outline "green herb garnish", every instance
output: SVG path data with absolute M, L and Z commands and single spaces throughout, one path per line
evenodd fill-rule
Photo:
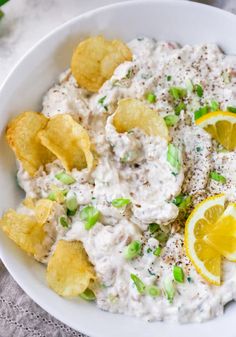
M 80 211 L 80 219 L 85 222 L 85 229 L 89 230 L 90 229 L 94 226 L 99 219 L 100 215 L 100 213 L 94 206 L 90 205 L 86 206 Z
M 152 92 L 151 92 L 147 94 L 146 97 L 147 101 L 150 103 L 155 103 L 156 101 L 156 95 Z
M 169 94 L 171 95 L 174 100 L 182 99 L 186 97 L 187 95 L 187 90 L 185 88 L 177 87 L 171 87 L 169 90 Z
M 79 295 L 80 297 L 81 298 L 87 301 L 92 301 L 96 300 L 96 297 L 94 293 L 91 289 L 87 288 L 83 293 Z
M 125 246 L 124 252 L 124 256 L 127 260 L 131 260 L 137 257 L 141 253 L 142 245 L 140 241 L 136 240 L 134 241 L 132 241 L 126 248 Z
M 173 301 L 175 294 L 175 288 L 173 282 L 170 278 L 166 277 L 168 278 L 165 278 L 163 286 L 164 286 L 164 292 L 166 297 L 170 303 L 173 303 Z
M 181 102 L 176 106 L 175 107 L 174 109 L 176 116 L 179 116 L 181 112 L 182 111 L 186 111 L 186 107 L 187 108 L 185 103 Z
M 69 224 L 66 216 L 61 216 L 59 219 L 60 225 L 65 228 L 68 228 L 69 226 Z
M 144 283 L 142 281 L 137 275 L 133 274 L 129 275 L 131 276 L 131 278 L 133 281 L 137 289 L 137 290 L 140 294 L 144 294 L 146 287 Z
M 113 206 L 117 208 L 121 208 L 131 203 L 130 199 L 124 198 L 119 198 L 112 200 L 112 202 L 111 202 Z
M 202 150 L 202 148 L 200 147 L 196 147 L 196 151 L 199 152 L 203 151 Z
M 162 251 L 161 247 L 157 247 L 154 251 L 153 253 L 154 255 L 159 257 L 161 255 L 161 251 Z
M 190 206 L 192 201 L 191 200 L 191 196 L 187 196 L 183 194 L 181 194 L 177 196 L 173 201 L 174 204 L 178 207 L 179 207 L 180 210 L 185 210 Z
M 77 210 L 78 206 L 78 204 L 77 199 L 75 195 L 73 195 L 69 196 L 66 200 L 66 206 L 68 210 L 72 211 L 72 212 Z
M 2 6 L 10 0 L 0 0 L 0 6 Z M 4 12 L 0 9 L 0 19 L 4 16 Z
M 217 101 L 213 100 L 212 102 L 211 100 L 210 110 L 213 112 L 219 110 L 220 105 L 219 104 Z
M 65 184 L 68 185 L 75 183 L 76 181 L 72 176 L 64 172 L 59 172 L 61 173 L 57 173 L 55 176 L 56 179 Z
M 165 122 L 168 127 L 174 126 L 177 122 L 178 121 L 178 117 L 175 115 L 167 115 L 169 116 L 165 116 L 164 119 Z
M 172 167 L 173 168 L 175 169 L 176 173 L 180 173 L 179 172 L 181 168 L 181 155 L 180 151 L 177 147 L 172 144 L 169 144 L 168 147 L 167 156 L 167 160 Z
M 189 283 L 193 283 L 193 279 L 189 276 L 188 275 L 187 280 Z
M 184 281 L 184 273 L 182 268 L 176 265 L 173 268 L 173 275 L 176 282 L 183 283 Z
M 98 102 L 102 107 L 103 105 L 103 107 L 107 112 L 108 109 L 106 105 L 104 105 L 104 102 L 107 96 L 104 96 L 98 100 Z
M 201 108 L 200 108 L 196 111 L 194 113 L 194 119 L 196 120 L 208 113 L 210 111 L 210 107 L 209 106 L 205 106 Z
M 236 113 L 236 107 L 230 106 L 228 106 L 227 109 L 227 111 L 234 113 Z
M 197 94 L 197 96 L 201 98 L 203 95 L 203 89 L 201 85 L 199 84 L 198 84 L 194 86 L 194 88 Z
M 171 81 L 172 77 L 173 76 L 169 75 L 167 77 L 167 81 Z
M 224 184 L 226 183 L 226 178 L 222 175 L 216 172 L 217 171 L 214 171 L 210 172 L 210 178 L 218 182 L 222 182 L 220 183 Z
M 125 78 L 130 79 L 132 74 L 132 69 L 129 69 L 125 77 Z
M 149 296 L 154 297 L 160 296 L 161 292 L 159 288 L 157 286 L 151 285 L 152 286 L 147 286 L 146 288 L 146 292 Z
M 160 225 L 156 223 L 150 223 L 148 228 L 151 234 L 155 233 L 156 231 L 160 230 Z

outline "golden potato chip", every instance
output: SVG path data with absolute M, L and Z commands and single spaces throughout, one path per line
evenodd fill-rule
M 27 111 L 22 113 L 12 120 L 8 125 L 6 132 L 6 137 L 8 142 L 10 146 L 14 152 L 18 160 L 20 160 L 22 164 L 24 169 L 32 176 L 34 175 L 41 165 L 43 165 L 54 160 L 55 158 L 51 152 L 42 145 L 38 136 L 38 132 L 46 126 L 48 119 L 41 113 Z
M 84 248 L 81 242 L 77 241 L 68 241 L 60 240 L 57 244 L 54 252 L 52 256 L 50 257 L 47 268 L 47 281 L 49 286 L 57 293 L 62 296 L 69 297 L 75 297 L 84 292 L 89 285 L 91 280 L 95 279 L 95 273 L 93 267 L 89 261 L 88 257 Z
M 28 253 L 36 257 L 45 237 L 45 233 L 42 225 L 39 224 L 34 216 L 31 216 L 15 212 L 13 209 L 9 209 L 3 216 L 0 220 L 0 226 L 7 235 L 11 239 L 22 249 Z
M 31 198 L 26 198 L 26 199 L 22 201 L 22 204 L 26 207 L 33 210 L 35 207 L 35 200 Z
M 80 170 L 87 167 L 91 170 L 93 163 L 93 156 L 90 150 L 90 145 L 91 147 L 89 136 L 87 132 L 81 125 L 74 121 L 72 117 L 68 114 L 60 114 L 50 119 L 45 129 L 39 132 L 39 137 L 43 145 L 56 155 L 57 158 L 61 160 L 62 164 L 67 171 L 71 171 L 74 167 Z
M 114 71 L 117 66 L 125 61 L 129 61 L 133 58 L 131 52 L 129 49 L 122 41 L 118 40 L 107 40 L 102 36 L 95 36 L 97 37 L 92 37 L 80 42 L 73 54 L 71 63 L 71 67 L 72 73 L 76 80 L 78 85 L 88 90 L 96 93 L 106 80 L 108 80 L 112 76 Z
M 41 199 L 37 201 L 35 207 L 35 216 L 38 223 L 42 225 L 47 221 L 52 211 L 54 202 L 48 199 Z
M 126 98 L 119 101 L 118 106 L 114 114 L 113 123 L 117 131 L 121 133 L 129 131 L 134 128 L 138 128 L 144 131 L 147 135 L 152 136 L 159 136 L 168 140 L 168 129 L 163 118 L 159 116 L 157 111 L 151 109 L 142 102 L 137 99 L 130 98 Z

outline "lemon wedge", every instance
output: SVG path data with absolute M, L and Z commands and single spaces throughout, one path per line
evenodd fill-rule
M 186 253 L 200 275 L 211 284 L 220 285 L 221 275 L 221 253 L 217 250 L 213 244 L 209 245 L 204 238 L 206 237 L 210 240 L 211 236 L 207 237 L 213 230 L 218 220 L 224 212 L 225 197 L 224 194 L 220 194 L 206 199 L 197 205 L 187 220 L 185 227 L 185 245 Z
M 236 203 L 230 203 L 225 210 L 216 223 L 214 228 L 204 238 L 205 242 L 210 246 L 216 250 L 222 255 L 229 260 L 236 262 Z
M 195 121 L 196 125 L 197 125 L 203 128 L 216 140 L 226 149 L 230 151 L 234 150 L 236 147 L 236 115 L 235 113 L 220 111 L 216 111 L 207 114 L 203 116 Z

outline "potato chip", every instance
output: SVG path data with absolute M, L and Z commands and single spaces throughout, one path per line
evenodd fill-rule
M 168 129 L 165 123 L 163 117 L 159 116 L 157 111 L 151 109 L 142 102 L 137 99 L 130 98 L 126 98 L 119 101 L 118 106 L 114 114 L 113 123 L 117 131 L 121 133 L 129 131 L 135 128 L 138 128 L 144 131 L 147 135 L 152 136 L 159 136 L 168 140 Z
M 13 209 L 9 209 L 3 216 L 0 220 L 0 226 L 7 235 L 11 239 L 22 249 L 35 257 L 37 257 L 38 252 L 43 242 L 45 237 L 45 233 L 42 225 L 38 223 L 35 217 L 15 212 Z
M 80 170 L 87 167 L 91 170 L 93 163 L 93 156 L 90 150 L 90 145 L 91 147 L 89 136 L 87 132 L 81 125 L 74 121 L 72 117 L 68 114 L 60 114 L 50 119 L 45 129 L 39 133 L 39 137 L 43 145 L 56 155 L 57 158 L 61 160 L 62 164 L 67 171 L 71 171 L 74 167 Z
M 37 201 L 35 207 L 35 216 L 38 223 L 42 225 L 45 224 L 52 212 L 54 202 L 48 199 L 41 199 Z
M 130 61 L 132 57 L 131 51 L 129 49 L 122 41 L 118 40 L 107 40 L 102 36 L 95 36 L 97 37 L 92 37 L 80 42 L 73 54 L 71 63 L 71 67 L 72 73 L 76 80 L 78 85 L 88 90 L 96 93 L 106 80 L 108 80 L 112 76 L 115 69 L 118 65 L 126 61 Z
M 75 297 L 84 292 L 89 285 L 91 280 L 95 279 L 95 273 L 93 267 L 89 261 L 88 257 L 84 248 L 81 242 L 77 241 L 68 241 L 60 240 L 57 244 L 54 252 L 52 256 L 50 257 L 47 268 L 47 281 L 49 286 L 57 293 L 62 296 L 67 297 Z
M 51 152 L 42 145 L 38 136 L 38 132 L 46 126 L 48 119 L 42 114 L 36 112 L 32 112 L 28 111 L 22 113 L 12 120 L 8 125 L 6 132 L 6 137 L 8 142 L 10 146 L 14 152 L 17 158 L 22 164 L 24 169 L 32 176 L 36 173 L 40 166 L 50 162 L 54 160 L 55 158 Z

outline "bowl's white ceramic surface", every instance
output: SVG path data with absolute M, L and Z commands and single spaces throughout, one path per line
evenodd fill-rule
M 0 190 L 1 212 L 10 207 L 15 207 L 23 196 L 17 187 L 15 179 L 16 170 L 13 155 L 7 146 L 4 137 L 4 130 L 8 120 L 13 116 L 27 109 L 40 110 L 43 95 L 56 80 L 59 73 L 68 67 L 73 49 L 78 41 L 88 36 L 100 33 L 110 37 L 117 37 L 127 41 L 138 36 L 147 36 L 165 40 L 173 40 L 185 44 L 208 42 L 215 42 L 227 53 L 236 54 L 236 16 L 211 7 L 188 2 L 166 0 L 158 1 L 147 0 L 142 2 L 129 2 L 114 5 L 85 14 L 65 24 L 42 40 L 22 59 L 9 76 L 0 91 L 0 129 L 1 133 L 0 152 Z M 149 323 L 133 318 L 108 313 L 98 310 L 95 305 L 77 300 L 66 300 L 58 296 L 49 289 L 45 283 L 44 268 L 21 251 L 1 231 L 0 236 L 0 255 L 7 268 L 18 283 L 33 300 L 55 317 L 72 327 L 93 337 L 126 337 L 179 336 L 183 337 L 206 336 L 212 334 L 216 337 L 235 337 L 235 323 L 236 305 L 230 305 L 224 316 L 206 323 L 190 325 L 180 325 L 176 323 Z

